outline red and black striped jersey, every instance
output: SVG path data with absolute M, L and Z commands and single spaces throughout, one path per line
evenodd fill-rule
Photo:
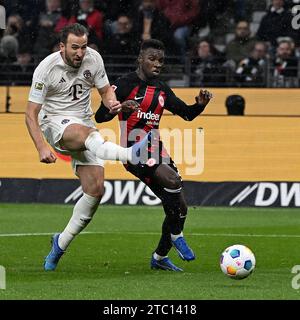
M 204 106 L 196 104 L 189 106 L 185 104 L 182 100 L 178 98 L 168 85 L 163 81 L 156 79 L 145 81 L 139 78 L 136 72 L 132 72 L 127 75 L 116 80 L 116 81 L 113 85 L 115 92 L 118 101 L 122 102 L 128 100 L 136 100 L 140 106 L 138 111 L 130 112 L 120 112 L 118 115 L 121 127 L 121 145 L 129 147 L 144 134 L 153 129 L 158 129 L 161 118 L 165 109 L 181 117 L 186 120 L 192 120 L 204 110 Z M 95 116 L 96 122 L 103 122 L 111 120 L 114 116 L 108 113 L 109 111 L 102 103 Z M 139 129 L 141 131 L 141 135 L 137 134 Z M 138 138 L 133 140 L 133 136 Z
M 142 132 L 146 133 L 153 129 L 158 129 L 160 120 L 165 108 L 168 108 L 171 93 L 171 89 L 167 87 L 167 85 L 161 81 L 157 80 L 147 82 L 140 79 L 135 72 L 117 80 L 114 85 L 116 96 L 119 101 L 134 100 L 139 103 L 139 107 L 138 111 L 129 113 L 127 112 L 122 112 L 118 114 L 119 120 L 122 121 L 121 132 L 121 143 L 124 144 L 124 139 L 129 140 L 127 138 L 134 129 L 137 134 L 139 128 Z M 132 144 L 128 140 L 127 145 Z

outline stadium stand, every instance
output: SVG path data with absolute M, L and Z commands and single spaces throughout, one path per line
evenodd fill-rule
M 47 18 L 55 16 L 51 21 L 51 26 L 46 25 L 51 35 L 51 49 L 47 41 L 47 50 L 53 51 L 58 50 L 55 40 L 58 36 L 59 25 L 55 25 L 58 17 L 66 22 L 75 21 L 78 16 L 82 17 L 82 9 L 77 1 L 61 1 L 57 0 L 39 1 L 39 5 L 35 6 L 31 13 L 29 7 L 30 2 L 15 1 L 7 2 L 8 26 L 4 33 L 2 38 L 9 35 L 15 37 L 19 45 L 19 53 L 15 53 L 14 56 L 7 56 L 7 49 L 0 43 L 0 85 L 14 86 L 19 85 L 29 85 L 32 71 L 39 61 L 44 58 L 41 48 L 40 25 Z M 186 52 L 184 59 L 178 55 L 178 51 L 168 51 L 166 70 L 164 78 L 172 87 L 198 87 L 203 84 L 199 81 L 199 77 L 195 77 L 192 60 L 195 59 L 193 48 L 204 36 L 211 39 L 220 53 L 225 54 L 225 60 L 218 72 L 220 76 L 216 77 L 215 73 L 210 75 L 210 69 L 205 70 L 207 78 L 217 78 L 203 85 L 210 87 L 247 87 L 249 84 L 236 81 L 235 74 L 236 64 L 232 64 L 225 51 L 227 45 L 234 37 L 234 29 L 238 22 L 237 13 L 231 10 L 229 4 L 221 6 L 222 1 L 217 2 L 215 12 L 209 11 L 212 15 L 207 22 L 204 16 L 206 1 L 201 1 L 198 20 L 194 20 Z M 108 1 L 95 1 L 94 8 L 103 12 L 104 21 L 103 28 L 103 42 L 95 41 L 93 35 L 96 30 L 91 30 L 91 45 L 102 53 L 111 82 L 124 73 L 135 69 L 136 56 L 123 54 L 119 55 L 113 55 L 104 47 L 115 31 L 116 22 L 120 13 L 126 13 L 133 21 L 133 32 L 137 31 L 137 23 L 136 19 L 141 1 L 133 0 L 118 8 L 114 5 L 113 10 Z M 281 77 L 279 81 L 274 81 L 274 75 L 277 71 L 274 61 L 276 57 L 276 46 L 267 44 L 268 48 L 266 58 L 266 64 L 263 71 L 263 79 L 253 85 L 259 87 L 298 87 L 299 69 L 299 40 L 297 36 L 292 40 L 292 47 L 288 65 L 289 70 L 294 74 L 293 79 Z M 263 18 L 270 8 L 271 1 L 245 1 L 242 18 L 249 20 L 251 36 L 254 40 Z M 31 55 L 33 60 L 29 58 L 18 67 L 18 56 L 24 53 Z M 288 13 L 296 3 L 292 1 L 284 1 Z M 54 14 L 48 12 L 52 1 L 55 5 Z M 220 18 L 227 16 L 223 24 Z M 233 3 L 232 7 L 235 8 L 235 0 L 229 0 Z M 213 26 L 221 28 L 217 32 Z M 281 35 L 287 37 L 286 33 Z

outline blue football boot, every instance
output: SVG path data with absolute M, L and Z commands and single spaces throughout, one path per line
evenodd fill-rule
M 171 260 L 167 257 L 166 257 L 161 260 L 157 260 L 152 256 L 150 265 L 151 269 L 158 269 L 172 271 L 183 271 L 182 269 L 174 265 Z
M 185 237 L 180 237 L 173 241 L 172 239 L 172 243 L 179 255 L 181 259 L 186 261 L 190 261 L 195 259 L 195 255 L 191 248 L 188 246 L 184 238 Z
M 46 258 L 45 257 L 44 266 L 44 270 L 47 271 L 54 271 L 56 268 L 59 261 L 61 257 L 64 253 L 65 251 L 60 248 L 58 244 L 59 233 L 57 233 L 53 235 L 51 241 L 52 247 L 50 252 Z

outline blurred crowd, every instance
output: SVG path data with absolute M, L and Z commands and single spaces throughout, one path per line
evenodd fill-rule
M 176 57 L 179 64 L 185 65 L 184 69 L 189 76 L 191 86 L 230 86 L 234 85 L 248 87 L 299 87 L 298 77 L 300 56 L 300 29 L 292 23 L 293 19 L 300 24 L 300 19 L 292 8 L 300 4 L 300 0 L 128 0 L 21 0 L 0 0 L 0 4 L 5 6 L 7 14 L 6 27 L 0 35 L 0 78 L 16 85 L 29 83 L 36 64 L 49 54 L 59 50 L 58 41 L 59 31 L 68 24 L 78 22 L 85 25 L 89 30 L 89 45 L 100 52 L 105 58 L 105 62 L 115 63 L 114 72 L 126 57 L 136 57 L 142 40 L 153 38 L 159 39 L 165 43 L 167 50 L 167 55 Z

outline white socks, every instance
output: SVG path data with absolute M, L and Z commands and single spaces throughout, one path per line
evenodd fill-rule
M 167 257 L 168 256 L 162 256 L 158 255 L 155 251 L 153 254 L 154 259 L 159 261 Z
M 86 140 L 85 143 L 86 148 L 93 153 L 99 158 L 103 159 L 104 160 L 119 160 L 122 162 L 126 162 L 132 160 L 132 152 L 131 148 L 125 148 L 113 143 L 108 141 L 104 141 L 104 140 L 101 135 L 98 131 L 94 131 L 89 134 L 89 135 Z
M 58 244 L 61 249 L 65 250 L 76 235 L 80 233 L 87 225 L 91 220 L 98 207 L 100 200 L 99 198 L 96 198 L 84 193 L 82 197 L 78 201 L 75 205 L 73 210 L 73 214 L 69 222 L 64 230 L 60 235 L 58 240 Z
M 183 233 L 181 231 L 181 233 L 176 235 L 172 234 L 171 235 L 171 240 L 174 241 L 178 239 L 179 237 L 183 237 Z

